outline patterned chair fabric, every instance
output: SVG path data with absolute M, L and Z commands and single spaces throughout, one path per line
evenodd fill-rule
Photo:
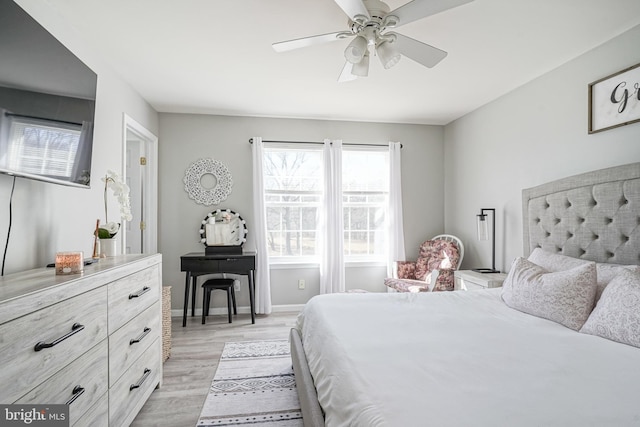
M 459 250 L 455 243 L 443 240 L 427 240 L 421 245 L 418 260 L 414 262 L 410 261 L 396 261 L 396 277 L 385 279 L 385 285 L 401 292 L 453 291 L 454 287 L 454 272 L 459 260 Z

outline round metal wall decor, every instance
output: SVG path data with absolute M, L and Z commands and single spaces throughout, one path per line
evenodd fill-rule
M 193 162 L 186 171 L 183 181 L 185 185 L 185 190 L 188 194 L 196 203 L 208 206 L 218 204 L 226 199 L 231 192 L 233 182 L 232 177 L 227 167 L 220 161 L 209 158 L 204 158 Z M 214 185 L 208 188 L 202 185 L 203 178 L 207 175 L 212 175 L 215 179 Z

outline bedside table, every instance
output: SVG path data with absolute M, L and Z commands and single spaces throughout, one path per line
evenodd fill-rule
M 505 273 L 482 273 L 469 270 L 456 270 L 454 273 L 455 284 L 454 285 L 454 290 L 478 290 L 501 287 L 503 282 L 508 275 Z

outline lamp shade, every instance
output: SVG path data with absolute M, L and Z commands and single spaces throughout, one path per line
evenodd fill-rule
M 384 68 L 388 69 L 392 67 L 397 64 L 401 57 L 400 53 L 396 51 L 391 42 L 387 41 L 384 41 L 377 46 L 376 51 Z
M 360 35 L 355 37 L 347 47 L 344 53 L 346 60 L 351 63 L 354 64 L 360 63 L 367 51 L 368 42 L 366 38 Z
M 353 65 L 353 67 L 351 73 L 356 76 L 361 77 L 368 77 L 369 63 L 370 56 L 368 51 L 367 51 L 360 62 Z
M 478 240 L 483 241 L 485 241 L 489 239 L 488 230 L 488 226 L 487 215 L 485 214 L 480 214 L 478 215 L 477 216 L 477 232 Z
M 474 269 L 473 271 L 484 273 L 496 273 L 500 272 L 495 267 L 495 209 L 491 208 L 481 208 L 480 214 L 476 215 L 477 221 L 477 229 L 478 239 L 482 241 L 491 240 L 491 246 L 492 264 L 491 268 L 482 268 Z M 489 239 L 489 234 L 488 215 L 489 211 L 492 215 L 492 222 L 490 231 L 491 233 L 491 239 Z

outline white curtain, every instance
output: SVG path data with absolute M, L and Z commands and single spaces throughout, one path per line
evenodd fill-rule
M 345 281 L 343 239 L 342 177 L 342 140 L 332 141 L 324 140 L 324 183 L 323 202 L 320 225 L 320 251 L 321 255 L 320 272 L 320 294 L 341 292 L 345 292 Z
M 255 296 L 255 305 L 256 313 L 263 314 L 270 314 L 272 310 L 270 286 L 270 275 L 268 259 L 267 242 L 266 211 L 264 197 L 263 166 L 264 156 L 264 146 L 261 137 L 254 137 L 252 146 L 253 168 L 253 213 L 254 219 L 253 230 L 249 230 L 255 237 L 255 242 L 257 254 L 256 259 L 255 285 L 256 289 Z
M 390 174 L 389 205 L 389 237 L 388 235 L 389 246 L 387 268 L 387 273 L 388 277 L 392 277 L 394 262 L 406 260 L 404 241 L 404 236 L 401 181 L 401 144 L 398 142 L 389 142 Z

